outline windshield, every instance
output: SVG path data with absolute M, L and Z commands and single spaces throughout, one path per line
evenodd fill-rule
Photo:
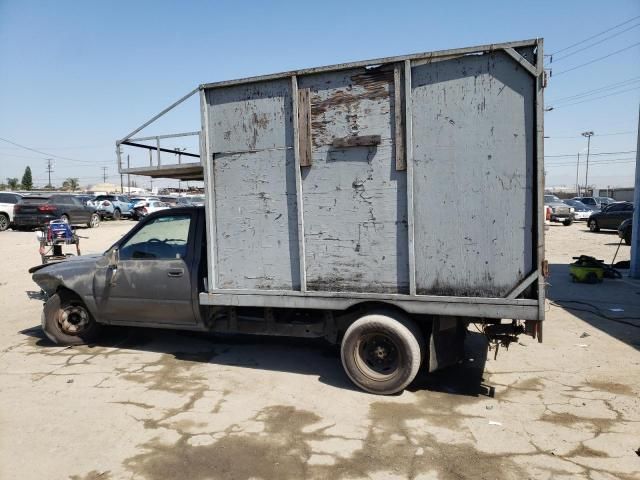
M 544 195 L 544 201 L 550 203 L 561 203 L 561 201 L 557 196 L 553 195 Z

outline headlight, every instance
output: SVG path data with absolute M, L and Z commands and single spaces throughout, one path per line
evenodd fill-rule
M 575 208 L 574 207 L 570 207 L 570 213 L 574 213 L 575 212 Z

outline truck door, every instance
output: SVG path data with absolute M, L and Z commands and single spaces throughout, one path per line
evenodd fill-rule
M 183 325 L 195 323 L 192 301 L 190 270 L 193 252 L 189 247 L 195 233 L 193 215 L 188 213 L 162 215 L 147 223 L 120 244 L 117 268 L 108 267 L 104 270 L 98 271 L 94 280 L 94 290 L 100 318 L 109 323 L 150 323 Z

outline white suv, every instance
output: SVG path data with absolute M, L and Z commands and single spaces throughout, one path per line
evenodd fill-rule
M 20 194 L 13 192 L 0 192 L 0 231 L 7 230 L 13 222 L 14 207 L 16 203 L 20 201 L 22 197 Z

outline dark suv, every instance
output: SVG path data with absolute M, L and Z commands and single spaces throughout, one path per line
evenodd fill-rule
M 590 216 L 587 225 L 592 232 L 596 232 L 602 229 L 617 230 L 619 226 L 624 220 L 633 216 L 633 204 L 630 202 L 618 202 L 607 205 L 602 211 L 594 213 Z
M 14 213 L 14 226 L 18 229 L 25 229 L 43 226 L 52 220 L 61 219 L 66 221 L 71 224 L 82 225 L 86 225 L 90 227 L 95 227 L 99 225 L 100 221 L 100 217 L 96 212 L 94 207 L 84 205 L 79 199 L 72 195 L 60 194 L 42 195 L 31 195 L 23 197 L 21 201 L 15 206 Z

